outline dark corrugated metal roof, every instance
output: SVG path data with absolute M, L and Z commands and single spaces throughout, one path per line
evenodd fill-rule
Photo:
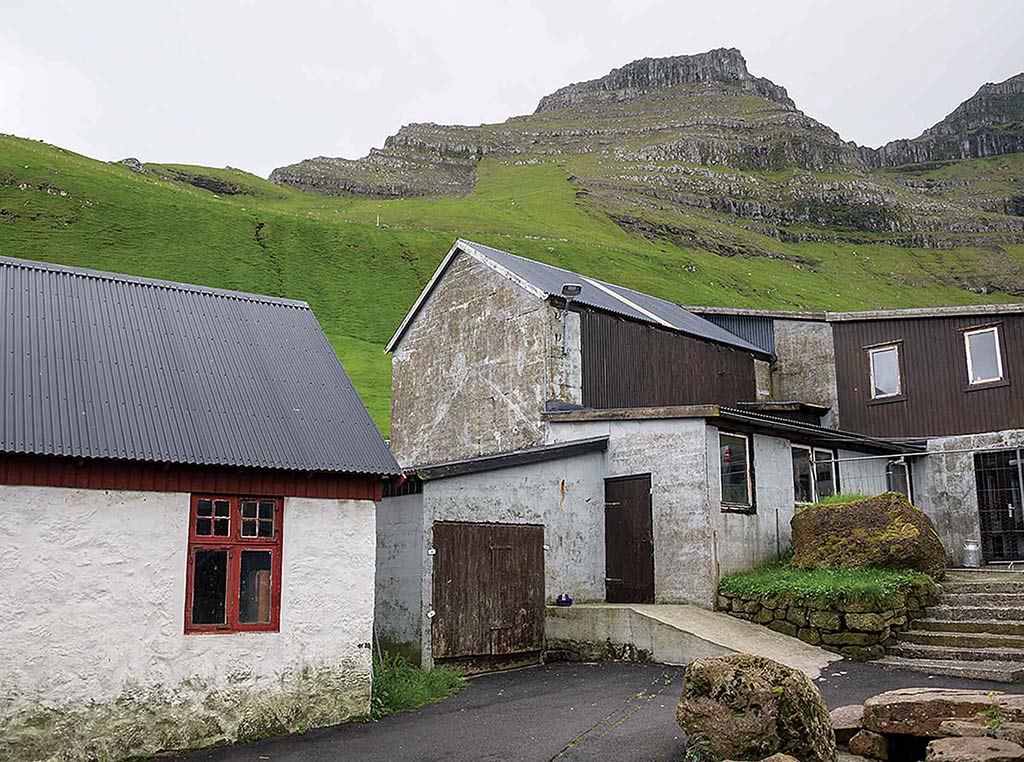
M 713 314 L 707 314 L 702 316 L 707 320 L 738 336 L 772 354 L 775 354 L 775 341 L 774 320 L 768 317 Z
M 581 294 L 573 299 L 580 304 L 702 338 L 760 353 L 766 350 L 687 310 L 677 304 L 620 286 L 473 242 L 460 241 L 549 295 L 560 296 L 563 283 L 572 282 L 582 285 Z
M 303 471 L 396 474 L 401 472 L 345 373 L 309 306 L 303 302 L 0 257 L 0 396 L 0 452 Z

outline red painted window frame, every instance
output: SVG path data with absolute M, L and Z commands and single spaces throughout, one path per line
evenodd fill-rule
M 284 499 L 276 496 L 193 494 L 190 501 L 184 627 L 185 634 L 225 634 L 241 632 L 278 632 L 280 628 L 280 609 Z M 192 624 L 193 582 L 196 550 L 228 550 L 228 565 L 226 579 L 225 624 Z M 272 551 L 271 570 L 271 614 L 269 623 L 243 623 L 238 621 L 240 573 L 242 550 L 268 550 Z M 247 500 L 275 502 L 273 538 L 241 537 L 241 503 Z M 229 536 L 196 535 L 197 506 L 200 500 L 229 501 Z

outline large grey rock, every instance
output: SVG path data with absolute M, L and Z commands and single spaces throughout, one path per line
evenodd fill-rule
M 1008 741 L 997 739 L 973 737 L 947 737 L 930 742 L 927 747 L 926 762 L 1024 762 L 1024 747 Z
M 780 752 L 793 756 L 800 762 L 835 762 L 837 758 L 835 737 L 827 708 L 814 684 L 801 672 L 766 658 L 745 654 L 733 654 L 728 656 L 695 660 L 687 667 L 685 686 L 676 711 L 677 722 L 686 733 L 693 747 L 705 750 L 709 756 L 720 759 L 757 760 Z
M 946 568 L 946 552 L 934 526 L 928 517 L 899 493 L 892 492 L 848 503 L 817 505 L 806 508 L 795 515 L 791 521 L 794 545 L 793 566 L 800 568 L 867 568 L 914 569 L 940 577 Z M 884 622 L 876 622 L 877 617 L 867 617 L 859 629 L 883 629 Z

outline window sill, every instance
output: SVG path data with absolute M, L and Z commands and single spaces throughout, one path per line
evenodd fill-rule
M 1005 378 L 1000 380 L 974 383 L 968 383 L 963 387 L 963 391 L 968 392 L 980 391 L 989 389 L 1006 387 L 1010 385 L 1010 380 Z
M 723 504 L 721 504 L 721 513 L 729 513 L 745 515 L 756 515 L 756 508 L 752 506 L 746 506 Z
M 232 628 L 202 627 L 192 626 L 185 630 L 184 635 L 189 636 L 222 635 L 256 634 L 265 633 L 279 633 L 279 627 L 271 625 L 266 625 L 262 626 L 252 626 L 248 627 L 231 629 Z
M 904 402 L 907 400 L 907 396 L 903 394 L 896 395 L 876 398 L 868 399 L 865 404 L 870 406 L 877 405 L 882 405 L 891 403 Z

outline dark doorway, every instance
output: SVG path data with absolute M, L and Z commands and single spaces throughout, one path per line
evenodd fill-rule
M 435 523 L 433 529 L 433 588 L 432 652 L 435 660 L 457 660 L 453 665 L 467 672 L 488 671 L 537 660 L 543 647 L 545 590 L 544 581 L 544 527 L 536 525 L 465 523 Z
M 609 603 L 653 603 L 655 598 L 653 532 L 650 474 L 605 479 L 606 596 Z
M 1024 495 L 1022 491 L 1022 450 L 1006 450 L 975 454 L 975 472 L 983 554 L 985 561 L 992 562 L 1024 560 Z

